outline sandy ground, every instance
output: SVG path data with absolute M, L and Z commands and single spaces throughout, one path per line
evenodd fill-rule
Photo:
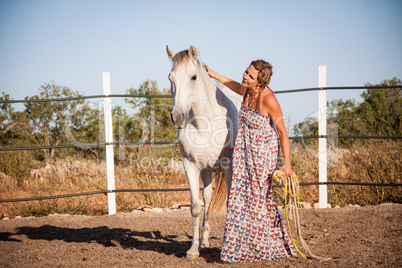
M 347 207 L 335 209 L 301 209 L 301 219 L 303 236 L 313 253 L 319 256 L 332 257 L 331 261 L 321 262 L 314 259 L 290 258 L 243 264 L 226 264 L 219 260 L 220 246 L 222 242 L 224 219 L 224 215 L 215 215 L 211 217 L 210 247 L 201 249 L 199 259 L 187 260 L 184 254 L 191 244 L 192 228 L 190 211 L 186 209 L 175 211 L 153 212 L 119 213 L 115 215 L 93 216 L 56 215 L 37 218 L 17 218 L 0 221 L 0 267 L 233 267 L 359 267 L 402 267 L 402 203 L 368 207 Z M 285 211 L 280 210 L 282 217 Z M 301 245 L 296 239 L 296 245 Z

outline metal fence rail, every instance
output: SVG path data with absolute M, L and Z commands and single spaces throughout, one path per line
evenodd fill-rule
M 54 199 L 74 197 L 90 195 L 102 194 L 115 193 L 132 192 L 136 193 L 145 192 L 163 192 L 186 191 L 190 191 L 190 188 L 166 188 L 162 189 L 127 189 L 105 190 L 78 193 L 61 195 L 41 197 L 11 199 L 0 200 L 0 203 L 16 202 L 45 200 Z M 390 187 L 388 186 L 395 187 L 402 187 L 402 184 L 371 183 L 335 182 L 309 182 L 305 183 L 299 183 L 300 186 L 321 185 L 344 185 L 357 186 L 355 185 L 364 186 L 377 186 Z M 272 187 L 284 187 L 284 185 L 272 185 Z M 204 189 L 200 188 L 200 191 Z
M 102 142 L 90 143 L 74 144 L 51 146 L 44 146 L 22 147 L 0 147 L 0 151 L 10 151 L 29 150 L 52 149 L 74 148 L 91 147 L 102 147 L 108 145 L 117 145 L 115 146 L 124 145 L 160 145 L 179 144 L 179 141 L 166 142 L 160 141 L 153 142 Z M 307 136 L 293 136 L 287 137 L 291 140 L 295 140 L 317 138 L 338 138 L 345 139 L 349 138 L 356 139 L 402 139 L 402 136 L 345 136 L 323 135 L 311 135 Z
M 144 95 L 122 94 L 111 94 L 109 95 L 94 95 L 88 96 L 68 97 L 64 98 L 42 99 L 37 99 L 31 100 L 27 99 L 23 100 L 0 100 L 0 103 L 19 103 L 40 102 L 63 101 L 90 99 L 101 98 L 109 97 L 108 98 L 122 97 L 129 98 L 173 98 L 173 95 Z M 357 89 L 355 90 L 366 89 L 375 89 L 398 88 L 402 88 L 402 85 L 397 85 L 395 86 L 361 86 L 339 87 L 320 87 L 299 89 L 281 90 L 275 91 L 275 94 L 292 93 L 312 91 L 325 90 L 350 90 Z

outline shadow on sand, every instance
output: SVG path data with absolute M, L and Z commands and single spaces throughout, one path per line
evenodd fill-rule
M 79 229 L 59 227 L 48 225 L 44 225 L 39 227 L 22 227 L 18 228 L 16 233 L 4 232 L 0 232 L 0 241 L 21 242 L 23 241 L 14 237 L 22 234 L 31 240 L 43 240 L 52 241 L 57 240 L 69 243 L 97 243 L 107 247 L 121 247 L 125 249 L 134 249 L 148 251 L 153 251 L 167 255 L 173 254 L 177 257 L 184 257 L 186 252 L 191 247 L 191 236 L 185 236 L 186 241 L 181 241 L 182 239 L 176 235 L 162 235 L 160 231 L 147 231 L 143 232 L 133 231 L 129 229 L 117 228 L 109 228 L 106 226 L 91 228 L 83 228 Z M 219 261 L 220 248 L 205 248 L 200 250 L 200 257 L 205 258 L 207 262 L 215 262 Z

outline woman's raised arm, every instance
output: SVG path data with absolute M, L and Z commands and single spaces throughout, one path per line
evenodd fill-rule
M 208 75 L 212 78 L 217 80 L 224 85 L 229 88 L 233 91 L 243 96 L 246 93 L 247 89 L 239 83 L 233 80 L 223 76 L 214 71 L 205 65 L 204 66 Z

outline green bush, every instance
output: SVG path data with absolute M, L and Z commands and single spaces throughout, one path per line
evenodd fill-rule
M 4 151 L 0 153 L 0 171 L 11 177 L 16 178 L 18 183 L 21 183 L 31 167 L 33 162 L 31 154 L 27 151 Z

